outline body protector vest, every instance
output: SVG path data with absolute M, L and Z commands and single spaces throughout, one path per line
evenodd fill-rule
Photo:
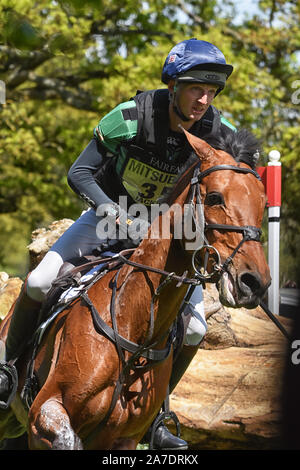
M 110 197 L 116 202 L 119 195 L 130 195 L 130 203 L 137 202 L 149 206 L 156 203 L 160 197 L 174 185 L 184 164 L 192 156 L 193 151 L 182 133 L 175 133 L 169 130 L 169 93 L 167 89 L 162 89 L 138 93 L 132 100 L 116 108 L 115 115 L 109 113 L 107 121 L 100 121 L 98 128 L 98 137 L 100 131 L 103 146 L 114 154 L 114 158 L 109 158 L 107 164 L 100 171 L 96 178 L 97 182 L 106 193 Z M 219 111 L 211 105 L 201 120 L 195 123 L 189 131 L 204 140 L 220 132 L 221 124 L 221 119 Z M 118 132 L 117 145 L 113 148 L 112 128 Z

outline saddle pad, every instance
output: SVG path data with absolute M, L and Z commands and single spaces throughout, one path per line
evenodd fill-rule
M 64 304 L 68 302 L 72 299 L 77 297 L 80 293 L 81 290 L 86 287 L 86 286 L 98 273 L 105 262 L 94 267 L 89 271 L 81 277 L 79 286 L 73 287 L 72 286 L 63 292 L 60 297 L 58 301 L 58 303 L 62 303 Z M 105 252 L 101 254 L 101 256 L 106 257 L 118 257 L 118 254 L 108 251 Z

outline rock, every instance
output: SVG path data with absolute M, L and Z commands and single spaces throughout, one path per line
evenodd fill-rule
M 29 271 L 34 269 L 57 239 L 64 233 L 66 229 L 70 227 L 74 221 L 70 219 L 63 219 L 58 221 L 54 221 L 48 228 L 42 228 L 35 230 L 32 234 L 32 241 L 28 247 L 30 259 L 30 264 Z M 3 319 L 8 312 L 11 306 L 18 296 L 23 282 L 20 278 L 9 278 L 9 275 L 5 272 L 0 272 L 0 318 Z
M 18 296 L 20 292 L 23 282 L 20 278 L 9 278 L 8 274 L 7 277 L 2 275 L 7 273 L 0 273 L 0 319 L 2 320 L 8 313 L 11 306 Z M 3 281 L 4 278 L 7 281 Z
M 39 263 L 51 247 L 62 234 L 72 225 L 74 221 L 70 219 L 63 219 L 58 221 L 54 221 L 47 229 L 43 228 L 39 228 L 32 233 L 32 242 L 28 245 L 30 264 L 29 270 L 34 269 Z

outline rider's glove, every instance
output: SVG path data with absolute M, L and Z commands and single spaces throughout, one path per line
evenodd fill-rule
M 148 221 L 143 219 L 140 217 L 134 217 L 125 211 L 120 209 L 118 220 L 118 240 L 124 240 L 125 246 L 130 245 L 134 247 L 138 246 L 141 242 L 144 237 L 148 235 L 148 229 L 150 225 Z
M 106 211 L 106 215 L 110 218 L 112 224 L 116 224 L 117 234 L 117 239 L 122 241 L 127 248 L 131 247 L 135 247 L 139 245 L 143 238 L 147 235 L 149 226 L 150 226 L 148 220 L 145 220 L 140 217 L 134 217 L 128 213 L 120 207 L 115 204 L 109 206 Z

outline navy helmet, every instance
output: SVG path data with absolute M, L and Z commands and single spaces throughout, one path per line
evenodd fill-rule
M 171 79 L 175 79 L 179 82 L 194 82 L 215 84 L 219 86 L 218 93 L 224 88 L 227 80 L 233 70 L 233 66 L 226 63 L 223 53 L 214 45 L 209 42 L 192 38 L 181 42 L 174 46 L 168 55 L 165 61 L 162 72 L 162 82 L 167 84 Z

